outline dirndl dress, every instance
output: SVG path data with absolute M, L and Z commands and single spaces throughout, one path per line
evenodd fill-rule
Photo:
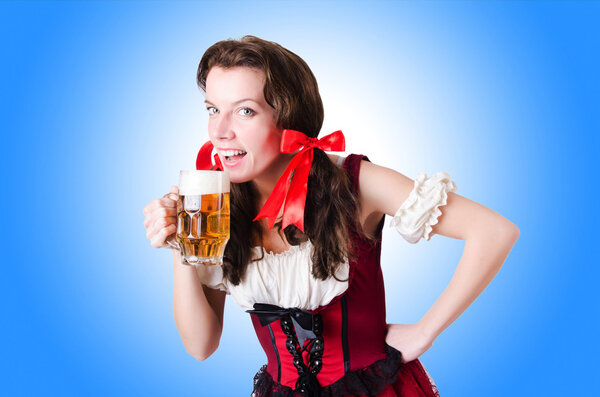
M 382 230 L 384 222 L 383 216 L 376 230 L 375 241 L 367 240 L 351 229 L 350 234 L 355 254 L 339 271 L 333 279 L 317 280 L 312 276 L 311 245 L 310 240 L 279 254 L 266 252 L 261 248 L 255 248 L 256 260 L 249 264 L 243 281 L 236 287 L 224 279 L 218 267 L 198 267 L 198 273 L 204 284 L 230 293 L 238 304 L 249 313 L 258 339 L 267 357 L 267 363 L 256 373 L 253 383 L 252 397 L 314 396 L 325 397 L 334 396 L 427 397 L 440 396 L 437 387 L 431 377 L 418 359 L 402 364 L 402 353 L 385 343 L 386 331 L 385 291 L 380 262 Z M 398 213 L 405 219 L 394 218 L 393 223 L 407 241 L 413 242 L 418 234 L 427 238 L 440 213 L 439 206 L 446 204 L 447 192 L 456 189 L 445 173 L 440 173 L 429 179 L 420 176 L 415 182 L 415 188 Z M 343 165 L 357 194 L 361 160 L 369 160 L 364 156 L 351 154 L 344 160 Z M 408 225 L 406 219 L 426 219 L 420 224 Z M 430 211 L 424 216 L 416 216 L 418 211 Z

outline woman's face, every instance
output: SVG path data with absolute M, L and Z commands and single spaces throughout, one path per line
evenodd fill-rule
M 267 103 L 264 97 L 263 90 L 265 78 L 264 72 L 248 67 L 236 67 L 232 68 L 212 67 L 206 78 L 206 106 L 209 113 L 208 131 L 210 139 L 214 146 L 232 182 L 239 183 L 251 180 L 261 176 L 281 155 L 279 150 L 282 130 L 275 125 L 275 111 Z

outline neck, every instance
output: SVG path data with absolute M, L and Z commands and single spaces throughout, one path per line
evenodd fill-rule
M 253 180 L 259 194 L 259 203 L 261 209 L 262 207 L 270 195 L 281 176 L 289 164 L 295 153 L 290 154 L 282 154 L 279 158 L 268 170 L 258 177 Z

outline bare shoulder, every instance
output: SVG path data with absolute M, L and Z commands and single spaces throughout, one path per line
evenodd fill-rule
M 392 215 L 408 197 L 413 187 L 414 183 L 411 179 L 400 173 L 391 169 L 363 160 L 360 165 L 359 182 L 360 221 L 364 231 L 372 234 L 376 229 L 381 219 L 385 214 Z
M 336 165 L 341 166 L 340 161 L 344 160 L 343 159 L 342 156 L 331 154 L 327 154 L 327 155 L 332 163 Z
M 403 174 L 392 169 L 385 167 L 363 160 L 360 167 L 359 182 L 359 198 L 363 209 L 368 213 L 377 213 L 390 215 L 394 215 L 397 210 L 408 197 L 414 186 L 414 181 Z

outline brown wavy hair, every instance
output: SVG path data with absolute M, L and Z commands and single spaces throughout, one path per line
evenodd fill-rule
M 197 71 L 197 83 L 202 90 L 206 92 L 206 79 L 211 68 L 217 66 L 225 68 L 240 67 L 250 67 L 264 72 L 266 78 L 263 91 L 266 101 L 275 111 L 277 127 L 301 131 L 311 137 L 317 137 L 321 128 L 324 116 L 323 106 L 316 79 L 307 64 L 297 55 L 278 44 L 252 36 L 245 36 L 238 40 L 229 39 L 217 42 L 204 53 Z M 350 242 L 349 230 L 354 230 L 362 234 L 357 218 L 359 203 L 346 172 L 331 162 L 326 153 L 319 149 L 315 149 L 313 163 L 309 174 L 303 233 L 294 225 L 287 226 L 283 231 L 288 242 L 293 246 L 309 240 L 312 244 L 313 277 L 320 279 L 334 277 L 339 266 L 348 258 L 355 257 Z M 231 224 L 231 235 L 224 254 L 224 275 L 233 285 L 238 285 L 244 276 L 248 263 L 262 258 L 252 258 L 252 242 L 262 242 L 262 233 L 259 223 L 252 221 L 258 213 L 258 193 L 253 182 L 231 183 L 231 218 L 236 220 Z M 281 221 L 276 225 L 281 235 Z

